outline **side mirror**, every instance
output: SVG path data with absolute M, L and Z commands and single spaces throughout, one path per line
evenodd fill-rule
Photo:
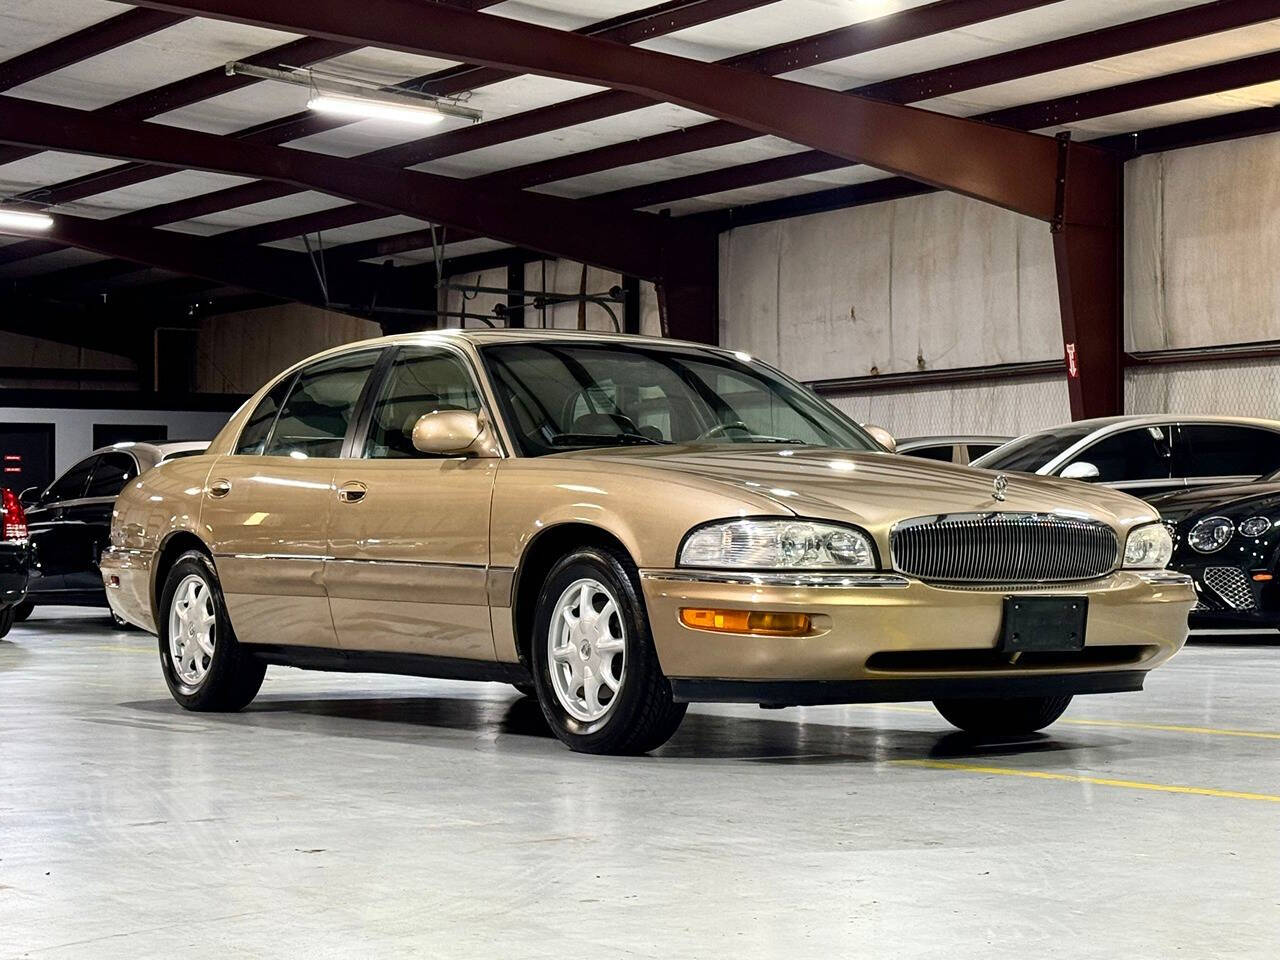
M 1060 474 L 1061 478 L 1088 481 L 1098 480 L 1100 474 L 1098 468 L 1094 464 L 1084 461 L 1075 461 L 1064 468 Z
M 483 415 L 468 411 L 437 411 L 423 415 L 416 421 L 412 434 L 413 446 L 421 453 L 438 456 L 492 458 L 499 457 L 497 444 Z
M 24 508 L 32 505 L 38 500 L 41 490 L 38 486 L 31 486 L 21 491 L 19 495 L 19 501 Z
M 884 428 L 873 424 L 864 424 L 863 428 L 870 436 L 891 453 L 896 453 L 896 440 L 892 434 Z

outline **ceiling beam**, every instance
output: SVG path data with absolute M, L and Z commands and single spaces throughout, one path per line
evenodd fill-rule
M 146 36 L 187 19 L 184 15 L 144 9 L 132 9 L 91 25 L 39 47 L 0 63 L 0 90 L 10 89 Z
M 1058 190 L 1059 147 L 1052 139 L 841 93 L 804 84 L 659 53 L 507 19 L 437 6 L 424 8 L 407 0 L 365 0 L 356 19 L 344 5 L 333 3 L 296 4 L 280 0 L 136 0 L 140 5 L 175 13 L 204 16 L 414 53 L 460 59 L 486 66 L 602 85 L 711 114 L 768 135 L 773 135 L 1001 206 L 1048 222 L 1060 213 Z M 1081 174 L 1106 162 L 1089 149 L 1078 145 L 1067 148 Z M 1067 204 L 1067 215 L 1088 217 L 1097 213 L 1092 204 Z
M 528 193 L 480 190 L 450 178 L 410 171 L 397 171 L 300 150 L 257 144 L 150 123 L 123 123 L 99 117 L 92 113 L 0 96 L 0 142 L 158 164 L 177 169 L 196 169 L 286 182 L 299 189 L 312 189 L 395 213 L 403 213 L 589 263 L 654 279 L 679 271 L 684 242 L 692 238 L 692 231 L 654 216 L 627 213 L 606 215 L 591 205 Z

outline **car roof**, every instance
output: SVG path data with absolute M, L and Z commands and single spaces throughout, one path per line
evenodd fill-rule
M 958 435 L 919 436 L 915 437 L 902 438 L 897 441 L 898 450 L 908 447 L 915 447 L 932 445 L 979 444 L 992 444 L 1001 445 L 1013 438 L 1006 436 L 966 434 Z
M 201 439 L 200 441 L 163 441 L 159 442 L 125 441 L 102 447 L 92 451 L 91 456 L 114 452 L 122 452 L 131 454 L 141 463 L 152 466 L 171 456 L 192 451 L 201 452 L 208 448 L 210 441 Z
M 448 328 L 399 334 L 350 343 L 307 359 L 312 360 L 317 357 L 345 350 L 400 344 L 451 342 L 483 346 L 497 343 L 544 342 L 578 342 L 586 344 L 612 343 L 639 346 L 667 347 L 676 346 L 715 350 L 725 353 L 736 352 L 728 348 L 697 342 L 596 330 L 536 328 Z
M 1089 419 L 1065 423 L 1035 431 L 1032 433 L 1047 433 L 1060 430 L 1086 427 L 1092 432 L 1117 426 L 1132 427 L 1157 426 L 1180 423 L 1209 423 L 1257 426 L 1274 430 L 1280 430 L 1280 420 L 1251 417 L 1216 415 L 1182 414 L 1169 413 L 1150 415 L 1124 415 Z

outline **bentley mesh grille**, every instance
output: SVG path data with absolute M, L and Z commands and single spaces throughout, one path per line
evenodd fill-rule
M 1209 567 L 1204 570 L 1202 577 L 1203 581 L 1227 606 L 1237 610 L 1252 610 L 1256 608 L 1253 590 L 1246 575 L 1241 569 L 1233 567 Z
M 1051 514 L 1009 513 L 957 514 L 917 518 L 897 524 L 891 534 L 891 548 L 895 570 L 928 581 L 960 583 L 1021 583 L 1089 580 L 1105 576 L 1118 566 L 1118 540 L 1112 528 L 1103 523 Z

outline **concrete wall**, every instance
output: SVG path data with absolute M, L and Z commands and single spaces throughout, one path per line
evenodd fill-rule
M 381 336 L 380 326 L 370 321 L 301 304 L 288 304 L 206 318 L 202 323 L 197 338 L 196 386 L 197 392 L 249 394 L 255 391 L 278 372 L 301 359 L 332 346 Z

